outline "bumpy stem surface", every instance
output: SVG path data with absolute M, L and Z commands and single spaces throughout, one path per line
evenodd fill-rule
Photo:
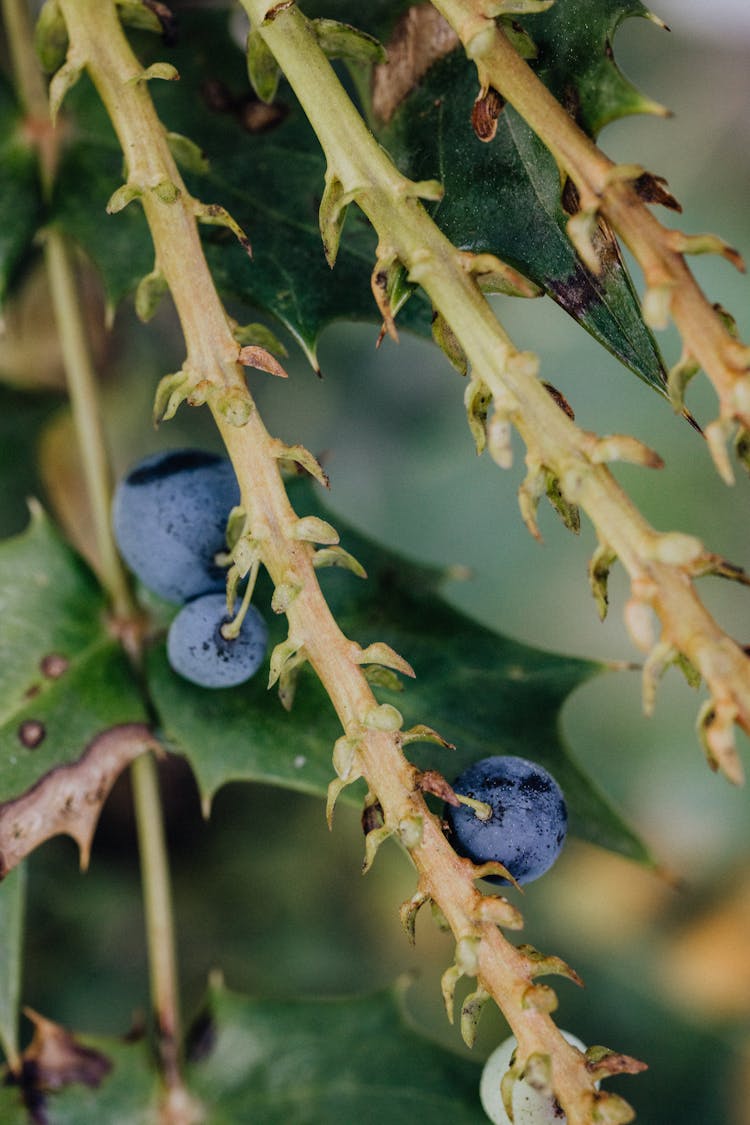
M 226 422 L 218 405 L 211 406 L 237 473 L 254 541 L 275 584 L 298 586 L 300 592 L 288 610 L 290 637 L 302 647 L 327 690 L 347 735 L 356 742 L 358 767 L 381 804 L 386 825 L 406 839 L 420 878 L 420 889 L 439 905 L 459 941 L 477 942 L 477 960 L 467 971 L 477 971 L 512 1023 L 524 1057 L 539 1051 L 554 1057 L 555 1086 L 569 1111 L 571 1125 L 585 1125 L 597 1095 L 581 1056 L 563 1041 L 548 1014 L 526 1003 L 534 972 L 533 965 L 502 936 L 495 923 L 501 916 L 517 926 L 515 911 L 498 899 L 486 900 L 475 890 L 473 867 L 454 853 L 418 789 L 414 770 L 401 752 L 402 733 L 394 729 L 379 729 L 381 712 L 357 661 L 358 648 L 341 633 L 320 591 L 313 566 L 314 547 L 294 536 L 298 518 L 290 506 L 278 468 L 277 449 L 254 409 L 241 427 Z M 129 181 L 145 187 L 168 181 L 178 189 L 169 203 L 147 189 L 141 197 L 160 264 L 172 292 L 185 334 L 190 366 L 217 388 L 235 392 L 246 385 L 237 360 L 238 348 L 204 260 L 191 201 L 175 167 L 144 84 L 132 81 L 141 71 L 120 30 L 113 4 L 99 0 L 61 0 L 73 48 L 84 62 L 108 110 L 127 158 Z
M 719 398 L 721 419 L 729 423 L 738 420 L 745 429 L 750 425 L 750 350 L 731 336 L 720 316 L 699 288 L 679 248 L 680 236 L 664 227 L 649 210 L 634 187 L 635 176 L 622 178 L 617 167 L 578 126 L 517 52 L 495 20 L 482 14 L 483 0 L 432 0 L 433 5 L 457 32 L 469 57 L 475 61 L 481 87 L 492 86 L 525 119 L 577 186 L 583 207 L 602 214 L 626 243 L 642 267 L 648 288 L 664 292 L 666 305 L 683 338 L 687 351 L 711 378 Z M 720 455 L 716 461 L 725 478 L 731 474 Z
M 112 0 L 61 0 L 75 56 L 85 64 L 108 110 L 127 160 L 129 186 L 137 190 L 152 233 L 157 258 L 175 301 L 187 344 L 186 368 L 216 392 L 206 396 L 236 470 L 253 543 L 276 586 L 299 591 L 287 610 L 291 643 L 304 652 L 326 688 L 354 750 L 355 763 L 382 807 L 385 827 L 404 841 L 418 870 L 420 895 L 436 901 L 458 939 L 457 968 L 478 978 L 502 1008 L 518 1039 L 520 1060 L 539 1053 L 552 1059 L 553 1085 L 572 1125 L 589 1125 L 605 1107 L 616 1113 L 616 1104 L 597 1091 L 580 1054 L 562 1040 L 533 984 L 534 968 L 524 953 L 506 941 L 496 926 L 519 924 L 510 905 L 476 892 L 473 867 L 453 852 L 418 788 L 415 772 L 400 750 L 404 739 L 387 708 L 379 708 L 358 662 L 358 647 L 341 633 L 322 596 L 313 567 L 314 546 L 297 536 L 298 518 L 289 503 L 278 468 L 278 443 L 270 437 L 252 404 L 238 360 L 239 349 L 203 257 L 195 219 L 196 207 L 176 169 L 138 64 L 120 30 Z M 691 590 L 689 574 L 700 565 L 705 569 L 713 558 L 688 537 L 660 536 L 646 524 L 595 457 L 604 451 L 595 438 L 576 429 L 537 380 L 528 356 L 518 354 L 466 271 L 459 253 L 446 241 L 414 198 L 413 190 L 370 137 L 333 74 L 303 16 L 283 5 L 265 25 L 266 0 L 248 0 L 245 6 L 287 74 L 321 140 L 338 182 L 354 197 L 379 231 L 381 257 L 401 259 L 451 326 L 478 373 L 524 435 L 531 455 L 557 475 L 569 496 L 588 510 L 607 543 L 627 565 L 641 601 L 659 612 L 666 634 L 700 669 L 744 725 L 750 726 L 750 678 L 743 654 L 715 625 Z M 224 406 L 228 397 L 245 401 L 241 425 L 232 422 Z M 729 750 L 721 761 L 729 773 L 737 767 Z
M 734 782 L 742 780 L 742 768 L 730 736 L 733 720 L 750 732 L 750 662 L 737 644 L 717 625 L 696 594 L 690 578 L 721 567 L 721 563 L 690 536 L 657 533 L 640 514 L 601 461 L 631 456 L 626 439 L 600 439 L 581 431 L 557 405 L 538 378 L 534 358 L 517 351 L 465 266 L 465 257 L 442 234 L 415 197 L 415 187 L 401 176 L 366 128 L 319 47 L 312 28 L 295 7 L 279 10 L 274 19 L 263 22 L 268 6 L 263 0 L 243 0 L 243 5 L 275 55 L 301 103 L 326 153 L 330 174 L 338 179 L 343 197 L 354 198 L 379 233 L 379 257 L 403 262 L 411 280 L 422 286 L 466 353 L 475 376 L 481 379 L 526 441 L 530 468 L 544 467 L 556 477 L 566 498 L 587 511 L 603 542 L 621 561 L 630 575 L 633 591 L 628 618 L 632 631 L 646 650 L 652 643 L 643 611 L 650 607 L 662 621 L 662 642 L 683 654 L 704 676 L 716 705 L 705 721 L 709 756 Z

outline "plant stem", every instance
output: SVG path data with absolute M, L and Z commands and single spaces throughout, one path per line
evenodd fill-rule
M 109 595 L 116 616 L 124 618 L 134 613 L 136 609 L 128 580 L 114 542 L 110 521 L 111 488 L 109 459 L 107 455 L 97 388 L 97 378 L 86 335 L 71 249 L 64 235 L 52 227 L 46 234 L 44 245 L 45 264 L 48 272 L 53 308 L 63 355 L 71 407 L 96 539 L 99 578 Z
M 322 595 L 313 564 L 315 547 L 295 535 L 299 522 L 288 500 L 279 471 L 280 442 L 272 440 L 253 408 L 242 425 L 233 425 L 222 416 L 221 393 L 248 394 L 237 358 L 239 349 L 205 263 L 195 220 L 195 208 L 164 142 L 164 133 L 144 84 L 131 81 L 141 71 L 119 27 L 113 4 L 95 0 L 61 0 L 72 44 L 85 63 L 128 157 L 128 182 L 138 187 L 160 265 L 171 290 L 183 328 L 191 367 L 218 392 L 209 402 L 237 474 L 252 540 L 274 583 L 299 591 L 288 609 L 289 639 L 297 651 L 303 651 L 325 686 L 347 736 L 356 746 L 357 766 L 382 806 L 386 826 L 406 840 L 419 875 L 420 892 L 438 903 L 459 941 L 468 938 L 479 943 L 478 967 L 483 981 L 512 1023 L 525 1057 L 537 1049 L 554 1058 L 555 1087 L 561 1089 L 571 1125 L 588 1124 L 597 1094 L 580 1056 L 561 1038 L 547 1012 L 535 1009 L 533 1001 L 533 965 L 501 935 L 497 925 L 519 926 L 519 913 L 502 898 L 484 898 L 474 887 L 474 867 L 454 853 L 418 787 L 418 774 L 401 752 L 403 737 L 398 729 L 379 727 L 381 712 L 358 662 L 360 648 L 341 633 Z M 167 200 L 151 188 L 165 181 L 174 186 Z
M 137 615 L 137 606 L 115 543 L 110 521 L 111 475 L 99 398 L 97 377 L 87 336 L 76 278 L 73 251 L 64 234 L 53 227 L 46 232 L 43 249 L 54 313 L 61 346 L 72 414 L 97 544 L 98 576 L 108 594 L 115 617 L 124 621 Z M 179 1061 L 180 1019 L 169 871 L 155 759 L 149 751 L 134 760 L 131 771 L 140 853 L 152 998 L 156 1017 L 159 1048 L 165 1081 L 173 1089 L 180 1089 Z M 25 0 L 3 0 L 3 13 L 20 94 L 28 113 L 37 118 L 33 132 L 39 139 L 40 171 L 44 193 L 50 193 L 56 163 L 57 139 L 49 120 L 49 107 L 45 86 L 32 44 L 32 30 Z M 130 651 L 131 658 L 137 662 L 137 653 Z
M 679 250 L 681 235 L 664 227 L 651 213 L 633 186 L 639 171 L 628 177 L 619 176 L 617 168 L 575 122 L 515 50 L 501 28 L 482 14 L 476 0 L 432 0 L 433 5 L 452 26 L 477 66 L 480 83 L 493 86 L 529 124 L 578 187 L 583 207 L 602 212 L 641 264 L 648 287 L 665 290 L 669 308 L 690 355 L 698 361 L 714 383 L 720 402 L 722 419 L 739 420 L 744 427 L 750 427 L 750 351 L 733 338 L 715 309 L 702 293 Z M 735 261 L 739 257 L 725 247 L 726 256 Z
M 57 159 L 57 138 L 55 130 L 51 123 L 45 83 L 33 45 L 33 31 L 29 11 L 28 0 L 2 0 L 2 14 L 17 92 L 26 112 L 28 130 L 38 148 L 40 156 L 40 174 L 45 195 L 50 191 Z
M 537 377 L 538 364 L 530 354 L 518 352 L 465 267 L 465 256 L 446 239 L 415 197 L 416 193 L 373 138 L 339 82 L 302 13 L 294 7 L 278 11 L 272 21 L 264 22 L 267 0 L 241 0 L 253 24 L 259 28 L 295 92 L 326 153 L 329 176 L 336 176 L 348 198 L 353 197 L 379 234 L 379 255 L 385 259 L 395 256 L 409 269 L 409 279 L 421 285 L 454 333 L 470 361 L 473 374 L 491 390 L 496 405 L 524 437 L 530 471 L 550 469 L 567 498 L 587 511 L 602 540 L 623 563 L 631 578 L 634 604 L 651 607 L 662 621 L 664 639 L 687 656 L 704 677 L 716 702 L 717 725 L 711 735 L 715 747 L 709 752 L 732 781 L 742 780 L 742 766 L 728 732 L 734 720 L 750 732 L 750 662 L 736 643 L 718 626 L 697 597 L 689 577 L 709 572 L 720 562 L 691 537 L 657 533 L 644 519 L 602 462 L 621 458 L 648 461 L 648 451 L 629 438 L 603 438 L 581 431 L 556 404 Z
M 131 773 L 140 853 L 153 1011 L 155 1019 L 158 1049 L 165 1080 L 168 1086 L 180 1086 L 179 1063 L 180 1025 L 178 976 L 177 971 L 169 870 L 156 763 L 153 753 L 144 753 L 133 762 Z

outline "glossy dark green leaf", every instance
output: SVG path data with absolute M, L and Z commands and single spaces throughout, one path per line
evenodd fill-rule
M 214 986 L 190 1037 L 185 1078 L 203 1125 L 233 1125 L 253 1121 L 267 1125 L 328 1125 L 356 1121 L 361 1125 L 410 1125 L 421 1115 L 456 1125 L 481 1125 L 486 1119 L 478 1101 L 480 1066 L 421 1036 L 407 1021 L 398 991 L 330 1000 L 255 1000 Z M 60 1089 L 44 1092 L 39 1102 L 47 1125 L 139 1125 L 157 1118 L 161 1091 L 147 1042 L 129 1043 L 113 1038 L 75 1036 L 70 1043 L 72 1051 L 90 1052 L 100 1081 L 89 1086 L 82 1081 L 63 1082 Z M 15 1087 L 0 1088 L 0 1112 L 7 1125 L 19 1125 L 28 1119 L 21 1111 L 21 1095 Z
M 531 34 L 538 51 L 534 66 L 542 80 L 573 113 L 587 131 L 594 136 L 608 123 L 631 114 L 659 112 L 661 108 L 638 90 L 619 69 L 613 54 L 613 41 L 618 28 L 627 18 L 648 16 L 648 10 L 640 0 L 598 0 L 593 4 L 588 0 L 557 0 L 550 10 L 540 15 L 523 17 L 523 23 Z
M 144 65 L 165 58 L 179 69 L 180 83 L 152 83 L 150 89 L 167 129 L 190 137 L 205 153 L 211 168 L 206 175 L 185 174 L 192 192 L 204 202 L 222 204 L 245 230 L 253 246 L 252 261 L 226 228 L 203 227 L 204 243 L 214 276 L 224 296 L 272 313 L 295 335 L 314 363 L 317 339 L 324 326 L 335 319 L 380 320 L 369 286 L 377 238 L 359 213 L 349 219 L 335 271 L 328 269 L 317 223 L 326 165 L 316 138 L 288 87 L 282 84 L 275 107 L 267 108 L 255 98 L 248 83 L 244 54 L 228 35 L 226 13 L 181 13 L 179 45 L 168 49 L 152 37 L 140 36 L 134 41 Z M 153 252 L 145 221 L 137 202 L 112 217 L 103 211 L 110 195 L 122 182 L 122 157 L 105 114 L 88 80 L 82 80 L 65 101 L 76 126 L 64 155 L 55 200 L 56 218 L 80 243 L 102 271 L 111 302 L 116 303 L 153 267 Z M 410 301 L 402 323 L 429 334 L 430 312 L 426 301 Z
M 648 863 L 648 850 L 571 758 L 559 730 L 560 709 L 572 691 L 602 670 L 599 665 L 537 650 L 496 634 L 451 608 L 439 595 L 440 573 L 403 560 L 335 521 L 343 544 L 367 568 L 366 582 L 340 570 L 319 571 L 328 603 L 345 633 L 363 646 L 383 640 L 413 664 L 417 679 L 406 681 L 403 693 L 376 689 L 380 700 L 393 703 L 404 714 L 406 726 L 428 724 L 457 746 L 457 751 L 444 750 L 433 744 L 409 745 L 409 756 L 422 767 L 436 768 L 452 779 L 470 762 L 493 753 L 515 753 L 539 761 L 554 773 L 566 793 L 574 833 Z M 303 671 L 290 714 L 266 691 L 267 665 L 248 684 L 235 689 L 216 691 L 194 688 L 168 668 L 163 647 L 157 647 L 148 660 L 149 688 L 169 742 L 188 757 L 206 801 L 226 782 L 241 779 L 268 782 L 324 796 L 333 772 L 330 753 L 341 728 L 317 679 Z M 299 513 L 331 517 L 307 486 L 297 485 L 292 496 Z M 271 619 L 268 588 L 260 586 L 255 599 L 260 610 Z M 284 620 L 273 619 L 271 645 L 283 638 Z M 361 799 L 361 793 L 346 789 L 341 799 Z
M 63 541 L 38 507 L 25 533 L 0 544 L 0 596 L 3 608 L 3 626 L 0 636 L 0 802 L 19 797 L 57 766 L 77 761 L 94 737 L 115 725 L 145 721 L 144 706 L 122 649 L 109 635 L 105 615 L 105 599 L 92 574 Z
M 27 497 L 39 495 L 41 487 L 36 460 L 37 444 L 42 428 L 60 404 L 60 398 L 56 395 L 18 391 L 0 385 L 0 447 L 3 453 L 0 463 L 0 538 L 20 532 L 28 522 Z
M 482 1125 L 487 1120 L 478 1101 L 479 1066 L 423 1037 L 405 1021 L 399 995 L 389 991 L 360 997 L 325 1000 L 256 1001 L 221 989 L 214 989 L 194 1040 L 192 1054 L 198 1058 L 188 1066 L 187 1074 L 191 1087 L 207 1108 L 210 1125 L 254 1120 L 267 1125 L 331 1125 L 355 1121 L 360 1125 L 410 1125 L 421 1119 L 455 1125 Z
M 32 240 L 41 221 L 41 201 L 36 156 L 23 133 L 23 114 L 7 81 L 0 74 L 0 307 L 3 304 L 14 277 L 26 256 L 30 253 Z
M 459 49 L 434 64 L 387 124 L 375 122 L 378 136 L 404 172 L 415 180 L 439 178 L 445 189 L 444 199 L 431 209 L 434 218 L 446 235 L 459 247 L 476 253 L 489 252 L 508 262 L 545 289 L 547 293 L 623 363 L 650 384 L 663 392 L 665 372 L 653 335 L 643 322 L 637 295 L 614 242 L 609 243 L 601 274 L 593 274 L 579 259 L 565 231 L 569 216 L 561 203 L 560 171 L 553 157 L 519 115 L 508 105 L 501 111 L 493 141 L 483 142 L 476 137 L 470 119 L 477 88 L 475 67 Z

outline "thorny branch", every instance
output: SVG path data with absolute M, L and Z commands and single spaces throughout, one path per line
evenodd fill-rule
M 335 747 L 330 809 L 341 787 L 363 775 L 382 814 L 382 826 L 368 834 L 368 862 L 383 839 L 394 834 L 408 850 L 418 871 L 418 891 L 401 913 L 410 930 L 418 907 L 431 899 L 444 915 L 456 938 L 456 962 L 443 978 L 446 999 L 452 1011 L 455 982 L 463 975 L 477 977 L 473 1002 L 486 991 L 499 1003 L 519 1042 L 514 1078 L 541 1061 L 571 1125 L 632 1120 L 632 1110 L 618 1097 L 597 1091 L 586 1059 L 562 1039 L 550 1017 L 555 997 L 533 981 L 540 971 L 559 971 L 507 942 L 498 927 L 518 928 L 521 917 L 502 897 L 480 895 L 474 885 L 478 870 L 454 853 L 424 801 L 417 775 L 401 748 L 424 732 L 401 731 L 401 716 L 390 705 L 378 705 L 362 672 L 363 651 L 338 630 L 315 576 L 316 543 L 335 545 L 334 529 L 295 515 L 278 470 L 284 447 L 267 433 L 247 389 L 231 324 L 218 298 L 201 249 L 196 220 L 217 214 L 190 197 L 174 163 L 148 93 L 147 80 L 168 75 L 143 72 L 121 33 L 113 0 L 60 0 L 70 36 L 69 69 L 87 68 L 109 113 L 127 160 L 127 182 L 110 202 L 112 212 L 136 198 L 142 205 L 152 233 L 158 271 L 173 295 L 186 339 L 187 359 L 182 371 L 162 388 L 160 414 L 169 416 L 182 400 L 208 403 L 237 472 L 245 515 L 241 537 L 248 551 L 268 569 L 289 624 L 289 637 L 272 655 L 272 669 L 289 701 L 291 674 L 305 658 L 321 678 L 345 730 Z M 472 260 L 445 241 L 416 198 L 437 192 L 435 184 L 413 185 L 400 176 L 367 132 L 329 66 L 306 20 L 291 4 L 277 5 L 274 20 L 266 22 L 267 0 L 245 0 L 245 8 L 294 87 L 325 149 L 330 167 L 321 218 L 327 253 L 334 260 L 340 212 L 355 199 L 381 236 L 374 280 L 387 326 L 394 330 L 388 303 L 388 270 L 402 262 L 411 280 L 423 286 L 472 365 L 468 404 L 475 431 L 501 464 L 508 463 L 504 432 L 512 422 L 527 441 L 529 472 L 524 494 L 525 517 L 534 528 L 534 507 L 549 478 L 556 482 L 567 505 L 581 504 L 596 524 L 603 544 L 596 573 L 600 592 L 606 567 L 618 555 L 630 573 L 634 591 L 627 614 L 632 633 L 644 647 L 650 647 L 647 614 L 653 608 L 662 621 L 661 658 L 680 652 L 705 675 L 714 700 L 704 722 L 713 760 L 737 781 L 741 770 L 730 738 L 733 719 L 750 729 L 750 670 L 744 654 L 715 624 L 693 592 L 691 578 L 712 570 L 726 573 L 728 566 L 689 536 L 658 534 L 642 518 L 601 463 L 618 457 L 654 465 L 655 457 L 631 438 L 599 438 L 578 430 L 537 379 L 534 358 L 517 351 L 496 321 L 475 281 Z M 377 659 L 407 672 L 405 661 L 381 647 Z
M 744 269 L 740 255 L 720 239 L 710 235 L 690 236 L 663 226 L 646 206 L 655 178 L 636 165 L 618 165 L 608 158 L 577 124 L 516 51 L 494 16 L 523 8 L 523 4 L 493 0 L 432 0 L 433 6 L 454 29 L 477 68 L 480 93 L 493 89 L 518 111 L 552 153 L 561 169 L 573 180 L 580 198 L 580 208 L 569 224 L 569 234 L 583 260 L 596 270 L 598 259 L 591 242 L 599 214 L 605 218 L 630 249 L 643 269 L 647 288 L 643 303 L 644 318 L 655 328 L 664 328 L 671 315 L 684 341 L 683 355 L 670 374 L 670 391 L 676 407 L 681 407 L 685 382 L 701 367 L 711 380 L 719 398 L 720 416 L 705 432 L 718 470 L 729 484 L 734 479 L 725 443 L 739 423 L 738 446 L 746 444 L 746 430 L 750 429 L 750 349 L 735 338 L 722 315 L 703 295 L 684 258 L 685 253 L 717 252 Z M 669 198 L 668 193 L 657 191 L 656 198 Z

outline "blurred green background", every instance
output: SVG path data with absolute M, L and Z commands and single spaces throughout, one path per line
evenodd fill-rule
M 561 982 L 559 1022 L 587 1042 L 601 1042 L 649 1061 L 648 1074 L 618 1084 L 645 1125 L 749 1125 L 750 1116 L 750 856 L 748 795 L 709 773 L 693 731 L 699 700 L 674 671 L 666 676 L 652 720 L 641 716 L 639 673 L 615 670 L 577 692 L 564 711 L 564 728 L 576 755 L 640 830 L 670 876 L 656 875 L 572 841 L 554 872 L 528 889 L 521 906 L 528 921 L 523 938 L 572 962 L 588 983 L 585 993 Z M 472 577 L 447 586 L 448 599 L 494 628 L 541 647 L 617 663 L 638 658 L 620 622 L 626 582 L 614 571 L 609 620 L 600 625 L 588 589 L 585 566 L 595 540 L 588 525 L 575 540 L 548 510 L 542 513 L 543 547 L 533 542 L 521 525 L 515 497 L 523 462 L 505 474 L 476 454 L 463 417 L 461 380 L 431 345 L 405 337 L 376 351 L 373 326 L 338 325 L 325 332 L 319 353 L 324 379 L 317 381 L 291 342 L 288 383 L 252 373 L 252 388 L 270 430 L 324 455 L 334 512 L 401 551 L 432 562 L 467 566 Z M 415 953 L 399 928 L 396 906 L 414 890 L 409 863 L 396 848 L 384 848 L 367 880 L 360 879 L 361 833 L 356 814 L 342 808 L 329 835 L 319 803 L 282 791 L 233 785 L 218 795 L 209 824 L 202 821 L 192 780 L 177 760 L 164 767 L 187 1013 L 196 1011 L 209 969 L 220 965 L 230 987 L 271 995 L 368 990 L 408 970 L 418 973 L 410 995 L 414 1016 L 434 1037 L 464 1049 L 443 1015 L 438 982 L 452 947 L 425 916 L 419 920 Z M 644 21 L 630 21 L 617 36 L 617 56 L 630 78 L 676 113 L 672 120 L 636 118 L 608 128 L 601 142 L 610 155 L 665 175 L 684 208 L 683 229 L 716 231 L 750 257 L 747 40 L 681 36 L 677 10 L 671 38 Z M 135 844 L 127 787 L 123 780 L 108 803 L 88 874 L 81 877 L 71 841 L 52 841 L 31 859 L 25 1002 L 55 1019 L 86 1030 L 123 1032 L 147 1001 Z M 565 394 L 585 429 L 635 434 L 662 454 L 667 466 L 656 475 L 633 467 L 616 473 L 655 526 L 692 532 L 733 561 L 750 568 L 747 478 L 730 490 L 716 478 L 703 441 L 655 395 L 609 357 L 550 301 L 497 300 L 498 313 L 518 344 L 541 353 L 543 375 Z M 149 426 L 150 402 L 157 379 L 182 361 L 180 340 L 168 309 L 144 329 L 126 306 L 100 348 L 109 434 L 118 470 L 162 444 L 215 443 L 208 417 L 185 411 L 157 436 Z M 23 496 L 69 481 L 64 420 L 54 391 L 35 398 L 7 391 L 0 423 L 4 457 L 15 469 L 15 486 L 0 498 L 1 529 L 10 534 L 24 524 Z M 723 261 L 700 260 L 694 266 L 707 292 L 735 315 L 745 339 L 750 333 L 746 282 Z M 700 592 L 738 640 L 750 644 L 748 592 L 708 578 Z M 713 418 L 713 394 L 699 376 L 688 401 L 700 421 Z M 486 1015 L 475 1054 L 485 1055 L 505 1033 L 499 1017 Z M 18 424 L 19 413 L 40 439 L 42 478 L 36 473 Z M 31 365 L 52 371 L 54 346 L 49 339 Z M 668 363 L 679 354 L 675 337 L 662 338 Z M 0 350 L 0 368 L 18 370 L 19 360 Z

